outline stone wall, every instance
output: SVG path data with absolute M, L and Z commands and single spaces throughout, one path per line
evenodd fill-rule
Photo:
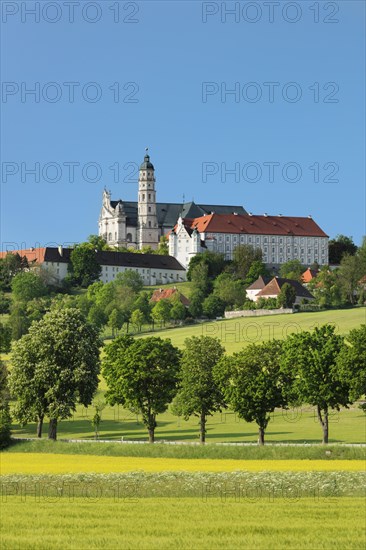
M 290 308 L 285 308 L 283 309 L 278 309 L 268 310 L 264 309 L 254 310 L 230 311 L 225 312 L 225 319 L 229 319 L 241 317 L 255 317 L 273 315 L 286 314 L 290 314 L 294 313 L 294 310 Z

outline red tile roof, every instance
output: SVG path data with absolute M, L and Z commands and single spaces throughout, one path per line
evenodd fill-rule
M 196 228 L 200 233 L 206 232 L 215 233 L 248 234 L 294 236 L 327 237 L 326 233 L 321 229 L 311 217 L 266 216 L 256 215 L 228 214 L 216 214 L 212 214 L 193 219 L 185 219 L 184 223 L 187 228 L 192 230 Z
M 181 293 L 175 288 L 170 288 L 164 289 L 160 288 L 160 289 L 155 290 L 152 295 L 151 300 L 153 302 L 157 302 L 163 299 L 170 299 L 176 294 L 178 294 L 178 296 L 182 304 L 187 307 L 190 305 L 190 301 Z
M 5 252 L 0 252 L 0 259 L 3 259 L 9 252 L 14 254 L 18 254 L 22 257 L 26 257 L 29 263 L 34 262 L 41 263 L 45 262 L 46 248 L 32 248 L 28 249 L 24 249 Z
M 308 283 L 317 276 L 318 272 L 318 270 L 308 268 L 302 275 L 301 278 L 303 283 Z

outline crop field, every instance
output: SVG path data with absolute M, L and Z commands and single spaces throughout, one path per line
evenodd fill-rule
M 216 549 L 268 549 L 363 550 L 365 546 L 364 519 L 366 510 L 364 498 L 329 498 L 327 502 L 316 501 L 312 498 L 290 499 L 236 499 L 231 496 L 225 502 L 220 498 L 182 498 L 178 499 L 160 498 L 135 499 L 89 498 L 55 498 L 38 502 L 31 496 L 22 499 L 18 496 L 8 497 L 2 511 L 3 531 L 1 541 L 2 550 L 30 549 L 34 550 L 57 549 L 81 550 L 93 548 L 116 549 L 169 549 L 173 548 Z
M 365 466 L 362 460 L 240 460 L 214 459 L 191 459 L 171 458 L 107 456 L 83 455 L 82 460 L 75 460 L 75 455 L 71 454 L 27 453 L 28 454 L 7 452 L 1 455 L 0 464 L 1 475 L 14 474 L 55 474 L 78 473 L 113 473 L 139 471 L 150 472 L 174 471 L 193 472 L 222 472 L 245 471 L 251 472 L 266 471 L 289 471 L 293 472 L 314 471 L 364 471 Z

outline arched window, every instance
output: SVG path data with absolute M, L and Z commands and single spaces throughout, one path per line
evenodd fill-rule
M 151 212 L 151 207 L 149 206 L 148 208 L 148 212 Z
M 151 221 L 148 222 L 148 227 L 151 228 Z
M 131 233 L 127 233 L 126 238 L 127 242 L 132 242 L 132 235 Z
M 109 233 L 108 238 L 109 241 L 113 240 L 112 239 L 112 233 Z

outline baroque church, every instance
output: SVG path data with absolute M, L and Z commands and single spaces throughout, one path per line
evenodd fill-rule
M 111 200 L 111 193 L 105 189 L 103 193 L 103 202 L 99 220 L 99 236 L 103 237 L 110 246 L 119 247 L 125 247 L 141 249 L 147 245 L 153 249 L 157 249 L 161 236 L 167 235 L 174 227 L 179 219 L 192 219 L 214 213 L 221 214 L 247 214 L 242 206 L 231 206 L 196 204 L 192 201 L 188 203 L 168 203 L 156 202 L 155 175 L 155 170 L 147 151 L 144 160 L 139 169 L 138 192 L 138 201 Z

